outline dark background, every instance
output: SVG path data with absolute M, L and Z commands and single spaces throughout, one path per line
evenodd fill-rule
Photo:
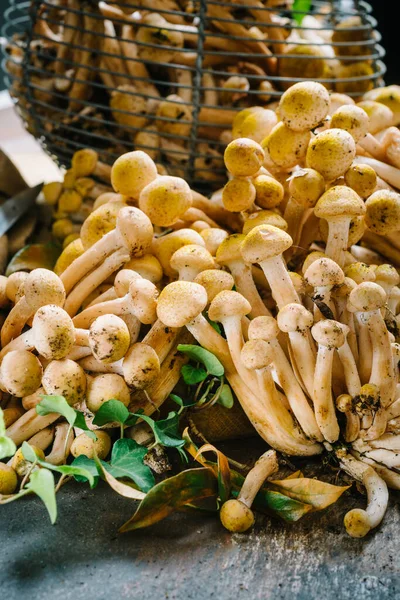
M 378 29 L 382 35 L 382 44 L 386 50 L 386 56 L 385 61 L 388 68 L 388 72 L 386 76 L 386 83 L 400 83 L 400 75 L 399 36 L 400 38 L 399 23 L 397 17 L 399 6 L 399 0 L 369 0 L 373 8 L 373 13 L 378 21 Z M 0 30 L 4 22 L 4 12 L 9 4 L 9 0 L 0 0 Z M 0 72 L 0 90 L 5 87 L 3 81 L 2 75 Z

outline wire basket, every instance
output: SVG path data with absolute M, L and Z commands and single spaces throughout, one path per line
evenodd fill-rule
M 384 55 L 369 4 L 361 1 L 313 2 L 308 13 L 294 10 L 290 0 L 251 0 L 227 2 L 212 0 L 121 0 L 108 4 L 91 0 L 14 0 L 6 15 L 4 34 L 8 41 L 5 60 L 10 90 L 18 110 L 28 129 L 60 164 L 68 166 L 75 150 L 88 146 L 98 151 L 101 160 L 110 164 L 123 152 L 139 148 L 148 152 L 164 172 L 184 177 L 192 186 L 202 189 L 216 187 L 225 182 L 223 151 L 230 138 L 231 124 L 236 113 L 244 108 L 276 102 L 282 92 L 294 82 L 310 79 L 323 83 L 328 89 L 355 97 L 382 83 L 385 67 L 381 60 Z

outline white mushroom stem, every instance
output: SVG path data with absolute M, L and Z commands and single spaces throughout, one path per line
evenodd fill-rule
M 400 490 L 400 474 L 391 470 L 384 466 L 362 455 L 356 451 L 352 450 L 353 456 L 359 460 L 374 468 L 374 469 L 378 474 L 386 483 L 389 488 L 396 490 Z
M 28 440 L 28 443 L 32 446 L 39 448 L 44 451 L 52 444 L 54 437 L 55 432 L 54 431 L 54 426 L 50 426 L 43 429 L 37 433 Z
M 338 348 L 338 354 L 343 367 L 347 390 L 350 396 L 355 396 L 360 395 L 361 383 L 353 353 L 347 340 L 347 336 L 349 332 L 349 328 L 345 324 L 340 324 L 345 338 L 344 344 Z
M 361 315 L 355 313 L 355 317 L 357 324 L 356 326 L 359 352 L 358 367 L 359 376 L 362 384 L 367 383 L 370 379 L 371 375 L 373 354 L 371 338 L 367 324 L 361 319 Z
M 55 436 L 51 452 L 46 457 L 46 461 L 54 465 L 63 465 L 68 457 L 74 437 L 73 431 L 67 423 L 58 423 L 55 428 Z
M 346 425 L 344 434 L 344 438 L 346 442 L 351 442 L 357 439 L 359 435 L 360 431 L 360 419 L 359 417 L 353 408 L 352 403 L 352 397 L 348 394 L 342 394 L 336 398 L 336 406 L 339 411 L 345 414 L 346 421 Z
M 243 503 L 250 508 L 254 500 L 256 495 L 267 478 L 279 470 L 279 466 L 275 450 L 267 450 L 257 461 L 254 466 L 248 474 L 239 493 L 238 499 Z
M 61 416 L 57 413 L 51 413 L 45 416 L 38 415 L 35 408 L 32 408 L 23 415 L 6 430 L 6 435 L 11 439 L 12 439 L 17 446 L 21 444 L 43 429 L 47 427 L 57 420 Z
M 359 461 L 345 452 L 341 451 L 338 457 L 341 466 L 347 473 L 365 486 L 367 494 L 367 506 L 365 511 L 358 509 L 348 512 L 345 518 L 345 525 L 348 533 L 355 537 L 363 537 L 367 534 L 369 530 L 378 526 L 382 520 L 386 511 L 388 503 L 388 491 L 386 483 L 376 472 L 373 468 Z

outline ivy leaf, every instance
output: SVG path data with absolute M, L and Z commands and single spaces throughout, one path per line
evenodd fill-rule
M 228 500 L 230 496 L 231 486 L 231 482 L 230 469 L 227 457 L 220 451 L 211 444 L 204 444 L 198 451 L 195 458 L 197 460 L 199 456 L 207 452 L 214 452 L 217 457 L 217 474 L 216 472 L 218 483 L 218 494 L 221 504 Z
M 169 396 L 176 404 L 182 408 L 186 408 L 190 407 L 195 406 L 196 403 L 189 400 L 182 399 L 181 397 L 175 394 L 170 394 L 170 396 Z
M 204 365 L 208 373 L 217 377 L 221 377 L 224 373 L 224 367 L 215 355 L 200 346 L 195 345 L 183 344 L 179 344 L 177 348 L 180 352 L 187 354 L 191 359 Z
M 188 385 L 195 385 L 206 379 L 208 374 L 207 371 L 202 368 L 197 368 L 190 364 L 186 364 L 181 367 L 181 372 L 184 382 Z
M 36 405 L 36 411 L 39 415 L 44 416 L 51 413 L 58 413 L 66 419 L 72 429 L 73 425 L 84 430 L 88 436 L 93 439 L 97 439 L 95 433 L 88 428 L 82 412 L 78 411 L 71 407 L 63 396 L 43 395 L 41 402 Z
M 271 486 L 287 496 L 302 502 L 310 504 L 314 510 L 321 510 L 334 503 L 350 486 L 336 486 L 316 479 L 302 478 L 294 478 L 296 479 L 274 480 L 268 482 Z
M 55 491 L 55 485 L 53 473 L 46 469 L 39 469 L 32 472 L 25 489 L 35 493 L 42 501 L 45 505 L 50 517 L 51 523 L 54 524 L 57 517 L 57 509 Z
M 167 418 L 163 420 L 155 421 L 150 417 L 144 415 L 140 415 L 141 419 L 148 423 L 152 429 L 155 437 L 156 443 L 166 447 L 182 448 L 185 444 L 185 441 L 180 437 L 178 432 L 179 420 L 179 415 L 175 412 L 170 412 Z
M 301 24 L 303 20 L 306 15 L 303 13 L 307 13 L 311 10 L 312 0 L 294 0 L 292 7 L 292 15 L 294 20 L 296 21 L 298 25 L 302 25 Z
M 123 424 L 127 421 L 130 415 L 129 411 L 126 407 L 121 401 L 114 399 L 110 399 L 102 404 L 93 420 L 94 425 L 102 426 L 109 423 L 113 422 L 117 422 Z
M 123 496 L 135 500 L 141 500 L 145 498 L 145 494 L 141 491 L 131 486 L 121 482 L 116 479 L 105 467 L 102 461 L 99 460 L 97 456 L 95 456 L 95 463 L 101 475 L 114 491 Z
M 6 276 L 10 276 L 14 272 L 23 270 L 26 271 L 30 271 L 37 268 L 44 268 L 52 270 L 56 262 L 62 251 L 62 246 L 51 242 L 44 244 L 31 244 L 24 247 L 14 255 L 7 267 Z
M 99 477 L 99 472 L 96 465 L 95 461 L 91 459 L 84 455 L 80 455 L 74 459 L 71 464 L 72 467 L 76 467 L 86 471 L 90 473 L 93 479 L 93 483 L 91 486 L 92 489 L 96 487 L 98 483 Z M 75 473 L 73 475 L 75 480 L 81 483 L 84 483 L 88 481 L 88 477 L 83 473 Z
M 7 457 L 14 455 L 17 449 L 15 444 L 6 434 L 6 429 L 4 421 L 3 411 L 0 407 L 0 460 Z
M 231 388 L 228 384 L 223 384 L 222 389 L 218 399 L 218 404 L 219 404 L 228 409 L 232 408 L 233 404 L 234 404 L 234 400 Z
M 112 475 L 116 478 L 130 478 L 139 488 L 145 492 L 149 491 L 153 487 L 155 483 L 154 477 L 150 468 L 143 463 L 143 459 L 149 450 L 131 439 L 119 439 L 113 446 L 111 459 Z
M 212 471 L 208 468 L 197 468 L 184 471 L 159 483 L 150 490 L 140 504 L 133 517 L 122 526 L 119 531 L 124 532 L 130 531 L 146 527 L 158 522 L 166 517 L 176 510 L 185 505 L 204 498 L 215 496 L 217 493 L 217 480 Z

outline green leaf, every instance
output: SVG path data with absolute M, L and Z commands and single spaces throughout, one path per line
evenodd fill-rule
M 208 373 L 217 377 L 221 377 L 224 373 L 224 367 L 215 355 L 200 346 L 194 345 L 183 344 L 179 344 L 177 348 L 180 352 L 187 354 L 191 359 L 203 364 L 207 370 Z
M 4 419 L 3 411 L 0 407 L 0 460 L 7 457 L 14 455 L 17 449 L 15 444 L 6 434 L 6 429 Z
M 149 491 L 153 487 L 155 483 L 154 477 L 150 468 L 142 462 L 148 451 L 145 447 L 141 446 L 135 441 L 131 439 L 119 439 L 113 446 L 111 459 L 112 475 L 116 478 L 127 478 L 132 480 L 139 488 L 145 492 Z
M 133 517 L 120 528 L 120 532 L 125 532 L 149 526 L 163 519 L 179 508 L 194 501 L 217 495 L 217 480 L 210 468 L 188 469 L 182 472 L 177 475 L 167 479 L 158 484 L 150 490 L 140 504 Z
M 218 404 L 219 404 L 228 409 L 232 408 L 233 404 L 234 404 L 234 400 L 231 388 L 228 384 L 224 384 L 218 399 Z
M 214 452 L 217 457 L 217 472 L 215 473 L 214 467 L 211 467 L 214 473 L 216 474 L 218 482 L 218 494 L 221 505 L 229 499 L 231 490 L 231 479 L 229 463 L 227 457 L 213 445 L 209 444 L 205 444 L 197 452 L 195 459 L 198 460 L 199 456 L 204 454 L 206 452 Z
M 59 245 L 52 242 L 44 244 L 31 244 L 24 247 L 14 255 L 7 267 L 6 276 L 10 276 L 14 272 L 23 270 L 26 271 L 30 271 L 37 268 L 43 268 L 52 270 L 56 262 L 62 251 L 62 247 Z
M 303 13 L 309 13 L 312 5 L 312 0 L 294 0 L 292 7 L 292 16 L 299 26 L 306 15 Z
M 179 415 L 175 412 L 170 412 L 167 418 L 156 422 L 150 417 L 144 415 L 140 415 L 141 419 L 148 423 L 152 429 L 155 437 L 156 442 L 163 446 L 168 447 L 180 448 L 185 445 L 185 441 L 180 437 L 178 432 L 179 420 Z
M 188 385 L 195 385 L 206 379 L 208 374 L 207 371 L 202 368 L 197 368 L 190 364 L 186 364 L 181 367 L 181 372 L 184 382 Z
M 32 472 L 25 488 L 38 495 L 45 505 L 50 517 L 51 523 L 54 524 L 57 516 L 57 510 L 54 477 L 51 471 L 44 469 L 39 469 Z
M 98 459 L 98 458 L 95 454 L 95 462 L 97 467 L 100 474 L 110 486 L 116 492 L 124 497 L 136 500 L 140 500 L 144 499 L 145 495 L 142 491 L 138 490 L 131 485 L 126 484 L 119 481 L 110 473 L 106 467 L 107 465 Z
M 22 453 L 25 459 L 30 462 L 32 463 L 37 462 L 38 458 L 32 447 L 28 442 L 24 441 L 21 447 Z
M 196 403 L 191 401 L 190 399 L 186 400 L 175 394 L 170 394 L 170 398 L 178 405 L 183 408 L 186 408 L 191 407 L 196 405 Z
M 222 331 L 220 326 L 217 322 L 213 321 L 209 318 L 207 319 L 209 323 L 217 333 L 222 334 Z
M 71 427 L 75 426 L 84 430 L 89 437 L 96 440 L 97 438 L 94 432 L 89 429 L 86 423 L 83 413 L 72 408 L 63 396 L 59 396 L 43 395 L 41 402 L 36 405 L 36 411 L 39 415 L 44 416 L 51 413 L 59 413 L 65 418 Z
M 102 404 L 97 412 L 93 421 L 94 425 L 102 426 L 109 423 L 113 422 L 117 422 L 123 425 L 131 415 L 126 407 L 121 401 L 114 399 L 110 399 Z
M 84 455 L 80 455 L 74 459 L 71 464 L 72 467 L 76 467 L 88 472 L 92 475 L 93 481 L 92 488 L 96 488 L 99 478 L 99 472 L 96 465 L 95 460 L 91 459 Z M 81 483 L 84 483 L 88 481 L 88 477 L 83 473 L 75 473 L 74 476 L 75 480 Z

